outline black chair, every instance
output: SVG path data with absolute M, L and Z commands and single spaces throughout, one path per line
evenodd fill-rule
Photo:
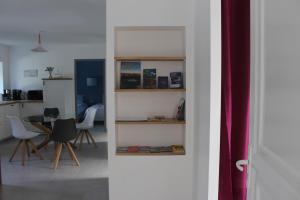
M 59 109 L 57 108 L 45 108 L 44 111 L 44 116 L 46 117 L 57 118 L 58 117 L 60 113 L 59 114 Z
M 76 162 L 77 166 L 80 166 L 79 162 L 76 156 L 70 143 L 70 141 L 74 139 L 77 135 L 76 127 L 76 123 L 74 119 L 59 119 L 55 121 L 51 137 L 51 141 L 52 140 L 56 143 L 54 163 L 54 169 L 56 169 L 57 168 L 61 153 L 63 145 L 64 144 L 67 148 L 72 159 Z

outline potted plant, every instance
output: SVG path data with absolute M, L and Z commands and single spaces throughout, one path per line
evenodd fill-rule
M 50 67 L 46 67 L 45 72 L 46 70 L 49 74 L 49 79 L 50 79 L 54 78 L 52 77 L 52 73 L 54 69 L 54 67 L 48 66 Z

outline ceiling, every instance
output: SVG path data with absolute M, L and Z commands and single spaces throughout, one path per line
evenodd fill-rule
M 8 45 L 30 44 L 37 42 L 37 34 L 40 30 L 45 31 L 42 35 L 43 41 L 50 43 L 92 43 L 105 40 L 106 20 L 106 7 L 105 0 L 0 0 L 0 43 Z

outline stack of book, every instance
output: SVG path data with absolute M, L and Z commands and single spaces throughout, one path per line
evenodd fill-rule
M 135 146 L 121 147 L 117 147 L 117 153 L 169 153 L 180 154 L 184 154 L 185 152 L 184 147 L 181 145 L 173 145 L 171 146 Z

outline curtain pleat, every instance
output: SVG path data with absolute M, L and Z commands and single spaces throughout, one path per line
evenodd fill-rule
M 219 200 L 246 200 L 247 190 L 247 171 L 242 172 L 238 171 L 235 164 L 237 160 L 248 159 L 249 128 L 250 84 L 250 0 L 222 0 L 222 70 L 221 113 L 221 139 L 220 162 L 219 193 Z

